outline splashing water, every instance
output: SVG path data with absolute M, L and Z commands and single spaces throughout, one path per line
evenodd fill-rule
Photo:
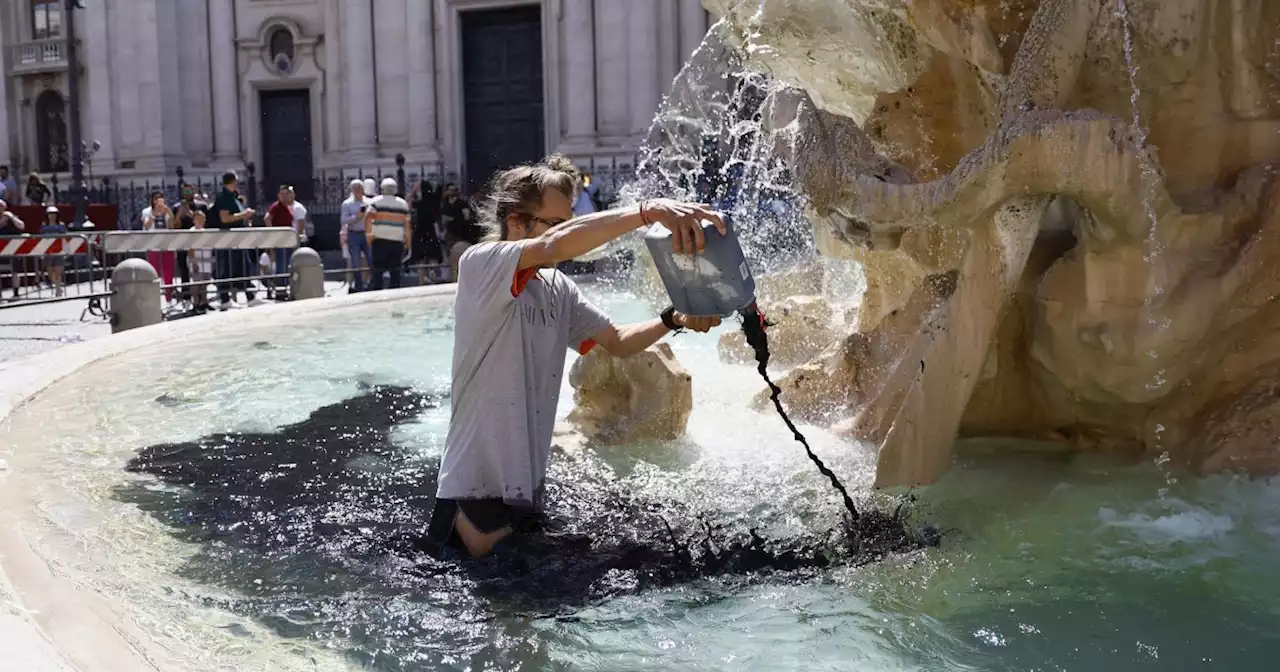
M 748 261 L 758 274 L 773 271 L 814 255 L 812 232 L 803 214 L 803 200 L 792 187 L 792 174 L 761 128 L 763 105 L 770 93 L 782 88 L 781 82 L 746 66 L 723 21 L 715 24 L 674 80 L 657 113 L 640 152 L 636 179 L 621 189 L 620 204 L 634 204 L 647 198 L 666 197 L 710 204 L 733 220 Z M 636 245 L 635 238 L 621 244 Z
M 1158 303 L 1166 290 L 1159 265 L 1164 252 L 1164 244 L 1160 238 L 1158 218 L 1153 205 L 1153 192 L 1160 183 L 1160 176 L 1154 164 L 1146 154 L 1148 130 L 1142 123 L 1140 111 L 1140 89 L 1137 83 L 1138 66 L 1135 59 L 1133 29 L 1127 0 L 1117 0 L 1117 9 L 1115 14 L 1121 25 L 1123 33 L 1123 51 L 1131 93 L 1130 100 L 1131 116 L 1143 179 L 1143 190 L 1142 201 L 1145 214 L 1149 222 L 1148 234 L 1144 242 L 1144 260 L 1152 270 L 1152 286 L 1143 303 L 1149 326 L 1157 333 L 1165 331 L 1170 325 L 1170 318 L 1155 315 Z M 1165 369 L 1160 368 L 1146 385 L 1146 389 L 1153 391 L 1161 390 L 1166 384 Z M 1158 359 L 1158 353 L 1153 349 L 1145 354 L 1152 360 Z
M 803 201 L 792 187 L 792 174 L 762 124 L 765 102 L 784 85 L 764 74 L 746 68 L 740 54 L 730 46 L 726 25 L 722 21 L 714 27 L 672 84 L 672 91 L 657 113 L 641 152 L 637 180 L 627 187 L 624 198 L 633 202 L 664 195 L 710 204 L 733 221 L 745 257 L 756 273 L 768 272 L 814 254 L 812 231 L 803 213 Z M 789 417 L 779 396 L 781 391 L 766 372 L 770 356 L 766 329 L 769 324 L 755 303 L 740 311 L 747 342 L 755 352 L 758 371 L 771 392 L 773 406 L 808 458 L 837 493 L 847 514 L 842 539 L 853 555 L 876 558 L 938 544 L 938 532 L 926 527 L 917 532 L 909 529 L 902 504 L 891 511 L 859 510 L 840 478 L 816 455 Z
M 1146 153 L 1147 128 L 1141 123 L 1140 108 L 1140 89 L 1137 84 L 1138 68 L 1134 54 L 1133 30 L 1127 0 L 1117 0 L 1117 16 L 1123 29 L 1123 50 L 1129 84 L 1131 89 L 1130 104 L 1133 126 L 1139 151 L 1139 159 L 1143 180 L 1142 204 L 1149 223 L 1148 233 L 1144 243 L 1144 259 L 1152 274 L 1152 287 L 1142 303 L 1148 326 L 1157 334 L 1169 328 L 1170 318 L 1156 315 L 1158 302 L 1165 292 L 1159 263 L 1165 247 L 1159 235 L 1158 220 L 1153 203 L 1153 191 L 1160 182 L 1160 176 Z M 1157 422 L 1151 437 L 1153 451 L 1159 454 L 1154 465 L 1163 473 L 1167 484 L 1172 485 L 1177 481 L 1169 466 L 1169 454 L 1163 443 L 1165 427 Z M 1168 383 L 1162 366 L 1144 386 L 1153 393 L 1160 390 Z M 1147 351 L 1146 356 L 1154 362 L 1159 356 L 1154 348 Z M 1168 487 L 1158 489 L 1158 496 L 1163 500 L 1168 494 Z

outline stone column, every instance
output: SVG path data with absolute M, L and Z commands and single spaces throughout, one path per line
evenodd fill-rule
M 209 161 L 213 152 L 210 63 L 209 42 L 192 33 L 200 31 L 207 17 L 206 4 L 198 0 L 179 0 L 174 7 L 176 12 L 174 36 L 178 45 L 175 51 L 179 73 L 180 104 L 176 112 L 186 154 L 185 164 L 188 169 L 193 161 Z
M 409 65 L 406 54 L 410 37 L 407 21 L 407 4 L 421 4 L 410 0 L 371 0 L 374 10 L 372 34 L 378 37 L 373 41 L 377 71 L 376 78 L 377 118 L 378 143 L 390 147 L 402 148 L 407 145 L 409 132 Z
M 13 176 L 17 176 L 17 167 L 12 166 L 12 159 L 10 137 L 13 130 L 9 122 L 9 107 L 14 98 L 10 93 L 9 76 L 5 73 L 0 73 L 0 165 L 9 165 Z M 5 31 L 0 31 L 0 52 L 10 49 L 5 40 Z M 0 58 L 0 69 L 7 60 L 8 59 Z
M 110 62 L 115 66 L 112 71 L 111 88 L 108 99 L 113 102 L 115 114 L 118 120 L 117 153 L 120 160 L 135 160 L 143 150 L 144 129 L 140 111 L 141 102 L 138 93 L 138 72 L 130 64 L 140 57 L 139 44 L 142 40 L 111 39 L 109 48 L 112 52 Z M 134 17 L 133 5 L 115 4 L 108 7 L 112 36 L 137 34 L 138 30 Z
M 660 88 L 658 82 L 658 46 L 657 23 L 659 10 L 656 0 L 630 0 L 629 7 L 628 35 L 629 103 L 631 115 L 631 135 L 643 138 L 650 126 L 661 99 Z
M 665 95 L 672 81 L 687 58 L 680 48 L 679 21 L 680 6 L 674 2 L 662 2 L 658 18 L 659 51 L 658 56 L 658 74 L 660 82 L 660 92 Z
M 575 147 L 585 147 L 594 144 L 596 130 L 595 65 L 593 22 L 593 0 L 563 0 L 563 15 L 560 33 L 564 62 L 565 121 L 566 141 Z
M 680 52 L 682 60 L 686 62 L 700 44 L 708 28 L 707 21 L 707 15 L 700 0 L 678 0 L 679 4 L 680 44 Z
M 343 14 L 341 41 L 344 50 L 345 90 L 337 94 L 346 99 L 349 159 L 371 159 L 377 144 L 375 119 L 372 29 L 372 19 L 369 0 L 345 0 L 342 4 Z
M 233 0 L 209 0 L 209 39 L 213 90 L 214 160 L 220 164 L 240 164 L 244 159 L 240 142 L 239 77 L 235 41 L 236 35 L 234 21 Z
M 172 54 L 161 48 L 161 18 L 158 14 L 165 9 L 158 5 L 156 0 L 135 0 L 130 3 L 134 11 L 133 29 L 130 33 L 137 41 L 135 48 L 136 59 L 126 65 L 135 71 L 137 87 L 133 93 L 138 99 L 138 112 L 143 131 L 138 167 L 145 170 L 162 169 L 166 139 L 165 113 L 175 92 L 164 88 L 173 80 L 162 78 L 162 59 L 173 59 Z
M 169 160 L 163 164 L 166 171 L 170 168 L 169 161 L 188 161 L 192 148 L 187 146 L 184 130 L 184 108 L 188 107 L 182 94 L 184 73 L 180 67 L 180 51 L 186 50 L 188 46 L 179 31 L 177 4 L 174 0 L 147 0 L 147 12 L 153 17 L 154 27 L 152 35 L 158 52 L 153 65 L 158 83 L 155 90 L 159 92 L 159 99 L 154 105 L 161 124 L 154 128 L 162 130 L 152 135 L 159 136 L 153 142 L 159 156 Z M 143 95 L 148 95 L 144 88 Z
M 346 148 L 346 141 L 342 116 L 343 74 L 344 70 L 343 53 L 340 48 L 340 40 L 342 12 L 340 0 L 326 0 L 325 7 L 324 34 L 327 38 L 322 46 L 324 69 L 325 143 L 324 161 L 327 163 L 338 159 L 335 153 Z
M 406 21 L 409 38 L 407 47 L 408 65 L 408 94 L 409 145 L 412 150 L 424 150 L 435 146 L 437 135 L 436 123 L 435 58 L 435 35 L 432 17 L 432 4 L 424 0 L 409 0 L 406 5 Z
M 608 143 L 620 140 L 629 134 L 628 65 L 628 38 L 631 30 L 627 6 L 619 2 L 608 2 L 607 0 L 596 4 L 596 31 L 594 37 L 595 47 L 597 131 Z
M 106 3 L 88 3 L 82 13 L 85 36 L 83 54 L 84 64 L 87 74 L 87 104 L 82 105 L 87 116 L 83 127 L 86 131 L 84 139 L 90 146 L 95 141 L 101 142 L 101 149 L 93 158 L 93 164 L 86 166 L 86 174 L 91 171 L 96 173 L 112 168 L 115 162 L 116 146 L 113 122 L 114 105 L 112 99 L 113 83 L 115 75 L 110 66 L 108 16 L 108 8 Z M 0 126 L 4 125 L 0 119 Z

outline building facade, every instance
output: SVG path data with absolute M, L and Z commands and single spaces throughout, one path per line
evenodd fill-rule
M 253 164 L 265 184 L 301 183 L 320 171 L 395 170 L 397 154 L 427 177 L 460 177 L 474 186 L 496 168 L 560 150 L 585 165 L 629 166 L 672 77 L 704 37 L 710 19 L 698 0 L 84 0 L 75 17 L 81 65 L 81 129 L 94 179 L 138 180 L 173 175 L 180 166 L 189 175 L 208 175 Z M 66 101 L 70 74 L 65 46 L 65 0 L 0 0 L 0 162 L 19 172 L 66 173 L 69 163 Z

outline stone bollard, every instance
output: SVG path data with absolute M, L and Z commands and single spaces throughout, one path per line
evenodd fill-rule
M 291 300 L 299 300 L 321 298 L 325 295 L 324 284 L 324 272 L 323 263 L 318 254 L 314 249 L 307 247 L 300 247 L 294 251 L 291 257 L 290 296 Z
M 127 259 L 117 265 L 111 275 L 112 291 L 110 314 L 113 333 L 160 323 L 162 318 L 161 284 L 155 269 L 143 259 Z

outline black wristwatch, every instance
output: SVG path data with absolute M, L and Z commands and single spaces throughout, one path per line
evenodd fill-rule
M 664 325 L 671 331 L 678 333 L 683 331 L 683 327 L 679 325 L 675 322 L 674 315 L 675 311 L 674 306 L 669 306 L 661 312 L 660 317 Z

